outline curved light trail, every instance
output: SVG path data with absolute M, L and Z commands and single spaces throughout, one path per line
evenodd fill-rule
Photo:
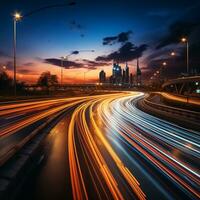
M 200 199 L 200 165 L 199 161 L 200 155 L 200 133 L 195 131 L 189 130 L 152 116 L 137 109 L 136 104 L 137 100 L 143 97 L 144 93 L 134 92 L 121 92 L 117 93 L 92 96 L 68 98 L 30 102 L 25 102 L 8 105 L 2 105 L 0 108 L 0 132 L 1 140 L 5 140 L 10 137 L 16 139 L 19 132 L 25 128 L 56 114 L 60 111 L 74 107 L 70 112 L 71 119 L 69 123 L 67 144 L 69 164 L 70 177 L 73 199 L 137 199 L 141 200 L 148 199 Z
M 200 198 L 199 188 L 200 182 L 199 165 L 198 161 L 200 153 L 200 148 L 199 133 L 185 129 L 142 112 L 135 107 L 135 102 L 144 94 L 138 93 L 120 94 L 110 95 L 93 98 L 85 103 L 80 105 L 72 114 L 68 136 L 68 144 L 70 171 L 73 194 L 74 199 L 91 199 L 95 197 L 93 193 L 95 190 L 96 198 L 103 199 L 107 198 L 122 199 L 141 199 L 150 198 L 152 194 L 151 188 L 156 186 L 156 190 L 165 199 L 174 199 L 178 198 L 191 199 Z M 149 172 L 148 176 L 144 177 L 140 177 L 140 173 L 134 171 L 134 166 L 127 159 L 139 159 L 141 171 L 145 170 Z M 144 187 L 146 181 L 153 184 L 146 188 Z M 135 154 L 122 153 L 128 151 L 132 150 Z M 88 182 L 91 178 L 92 188 L 88 186 Z

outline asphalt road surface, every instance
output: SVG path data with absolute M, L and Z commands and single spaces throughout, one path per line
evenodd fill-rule
M 21 103 L 17 104 L 0 106 L 0 112 L 1 138 L 0 142 L 1 146 L 0 152 L 4 152 L 13 145 L 28 135 L 27 128 L 34 129 L 38 123 L 42 123 L 49 117 L 61 110 L 66 109 L 66 113 L 60 121 L 52 130 L 45 140 L 47 158 L 34 175 L 28 181 L 25 188 L 20 195 L 20 199 L 136 199 L 200 199 L 200 164 L 199 160 L 200 156 L 200 132 L 185 129 L 176 125 L 152 116 L 137 109 L 135 105 L 137 101 L 144 94 L 137 92 L 125 92 L 121 93 L 63 99 Z

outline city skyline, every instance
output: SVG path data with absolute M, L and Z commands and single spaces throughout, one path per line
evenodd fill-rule
M 35 3 L 23 1 L 19 4 L 16 3 L 10 4 L 3 2 L 5 9 L 0 15 L 6 21 L 0 29 L 1 34 L 0 41 L 2 45 L 0 52 L 1 61 L 0 66 L 6 66 L 8 74 L 12 75 L 13 70 L 12 47 L 12 16 L 16 10 L 24 17 L 17 24 L 17 79 L 23 81 L 30 83 L 35 83 L 42 72 L 46 71 L 50 71 L 60 77 L 59 60 L 61 56 L 65 56 L 76 50 L 83 50 L 94 49 L 96 52 L 81 52 L 77 55 L 73 55 L 68 58 L 69 62 L 65 63 L 63 82 L 70 83 L 84 82 L 84 72 L 87 73 L 86 82 L 94 82 L 98 81 L 98 74 L 100 69 L 104 69 L 109 76 L 111 73 L 112 59 L 118 56 L 120 61 L 125 62 L 120 56 L 123 55 L 129 62 L 130 70 L 134 75 L 136 64 L 136 53 L 141 57 L 141 69 L 145 77 L 149 78 L 150 73 L 153 74 L 165 59 L 169 63 L 168 67 L 169 75 L 173 76 L 174 72 L 172 59 L 176 59 L 177 66 L 176 73 L 185 72 L 184 45 L 180 43 L 180 37 L 184 35 L 190 36 L 191 44 L 191 56 L 197 57 L 194 44 L 199 45 L 199 40 L 197 36 L 199 31 L 199 15 L 196 11 L 199 6 L 199 2 L 194 0 L 191 7 L 191 2 L 185 1 L 177 1 L 171 4 L 164 2 L 155 1 L 157 6 L 151 6 L 148 1 L 134 3 L 128 0 L 126 4 L 121 1 L 100 1 L 94 4 L 91 0 L 84 1 L 77 1 L 76 5 L 68 7 L 58 7 L 47 9 L 28 15 L 33 11 L 46 6 L 56 4 L 52 1 L 46 1 Z M 176 58 L 170 58 L 170 51 L 176 51 Z M 199 60 L 196 59 L 193 65 L 199 69 Z M 66 3 L 70 1 L 59 1 L 58 4 Z M 155 31 L 161 36 L 155 37 Z M 172 28 L 176 23 L 177 29 Z M 144 8 L 143 3 L 149 6 Z M 181 35 L 176 34 L 182 31 Z M 126 9 L 126 13 L 121 11 Z M 104 14 L 100 11 L 104 10 Z

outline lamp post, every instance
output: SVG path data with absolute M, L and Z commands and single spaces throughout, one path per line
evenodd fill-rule
M 173 50 L 170 54 L 171 56 L 175 56 L 176 54 Z
M 165 67 L 167 64 L 168 63 L 164 62 L 162 64 L 160 77 L 162 77 L 160 78 L 164 80 L 164 71 Z
M 17 23 L 22 17 L 20 13 L 16 12 L 13 17 L 14 17 L 13 20 L 13 57 L 14 73 L 14 95 L 15 97 L 17 93 L 16 88 L 16 25 Z
M 66 60 L 67 56 L 62 56 L 61 59 L 61 71 L 60 82 L 62 86 L 63 80 L 63 69 L 64 65 L 63 64 L 64 60 Z
M 16 12 L 13 16 L 13 58 L 14 74 L 14 93 L 15 97 L 17 95 L 16 86 L 16 25 L 19 20 L 21 20 L 22 16 L 19 12 Z M 43 10 L 57 7 L 72 6 L 76 5 L 76 2 L 72 1 L 73 2 L 61 4 L 57 4 L 45 6 L 32 11 L 24 15 L 23 14 L 23 18 L 25 18 L 35 13 L 39 12 Z
M 63 64 L 65 64 L 63 62 L 68 58 L 73 55 L 76 55 L 80 53 L 81 52 L 95 52 L 95 50 L 77 50 L 73 51 L 69 54 L 66 56 L 62 56 L 61 59 L 61 74 L 60 78 L 61 82 L 60 80 L 62 86 L 63 80 L 63 66 L 64 68 Z M 85 77 L 85 73 L 84 71 L 84 75 Z
M 5 72 L 7 69 L 7 67 L 5 65 L 3 66 L 2 67 L 2 68 Z
M 186 37 L 182 37 L 184 38 L 181 38 L 181 41 L 184 43 L 186 43 L 186 56 L 187 70 L 187 74 L 191 73 L 189 71 L 189 42 L 187 38 Z

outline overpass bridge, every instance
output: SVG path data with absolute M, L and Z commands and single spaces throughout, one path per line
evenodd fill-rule
M 186 77 L 170 80 L 163 84 L 162 87 L 163 91 L 162 96 L 167 99 L 172 101 L 176 101 L 180 103 L 196 105 L 200 106 L 200 76 L 193 76 L 189 77 Z

